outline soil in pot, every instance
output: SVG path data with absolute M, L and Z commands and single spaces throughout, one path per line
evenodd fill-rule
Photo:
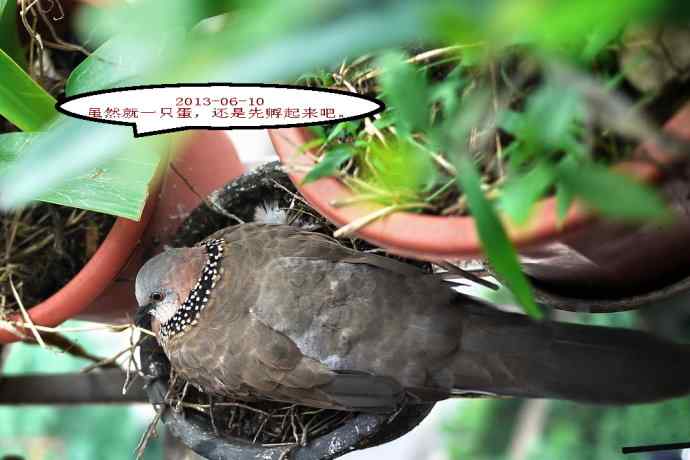
M 28 309 L 46 299 L 66 284 L 76 275 L 95 252 L 113 225 L 115 218 L 104 214 L 44 203 L 37 203 L 24 209 L 0 216 L 0 245 L 3 249 L 0 266 L 0 318 L 19 310 L 19 306 L 11 288 L 10 279 L 15 286 L 24 307 Z
M 362 448 L 396 438 L 410 430 L 424 418 L 433 405 L 429 404 L 404 406 L 398 414 L 386 415 L 365 415 L 349 412 L 309 408 L 283 402 L 267 401 L 250 402 L 211 397 L 188 385 L 169 371 L 169 364 L 162 351 L 152 338 L 148 338 L 148 343 L 140 348 L 143 373 L 154 379 L 149 391 L 150 399 L 156 404 L 162 397 L 170 410 L 163 417 L 171 430 L 191 448 L 203 455 L 213 453 L 213 458 L 253 458 L 257 454 L 264 458 L 282 458 L 283 452 L 289 453 L 291 458 L 315 459 L 336 457 L 356 448 Z M 190 215 L 180 228 L 173 246 L 191 246 L 217 230 L 242 221 L 286 222 L 326 234 L 333 232 L 333 226 L 311 209 L 296 193 L 293 185 L 276 162 L 243 176 L 210 196 L 207 202 L 225 210 L 220 212 L 203 204 Z M 340 240 L 341 244 L 361 250 L 380 251 L 367 243 L 356 239 L 345 238 Z M 414 262 L 420 267 L 431 271 L 430 263 Z M 349 436 L 341 435 L 349 428 Z

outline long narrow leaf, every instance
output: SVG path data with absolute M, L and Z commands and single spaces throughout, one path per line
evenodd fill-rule
M 46 125 L 56 116 L 57 112 L 54 107 L 55 100 L 22 69 L 10 56 L 0 49 L 0 74 L 2 78 L 0 82 L 0 114 L 20 129 L 24 131 L 37 131 Z
M 312 182 L 324 177 L 331 176 L 335 174 L 340 166 L 353 156 L 354 149 L 343 147 L 334 148 L 326 151 L 321 161 L 312 168 L 304 178 L 303 182 L 304 184 Z
M 545 163 L 539 163 L 527 173 L 509 181 L 503 188 L 500 200 L 499 201 L 501 209 L 513 219 L 517 224 L 521 224 L 525 222 L 529 216 L 533 205 L 544 193 L 553 182 L 555 175 L 552 169 Z
M 430 91 L 426 81 L 426 77 L 413 65 L 406 62 L 406 57 L 402 53 L 390 52 L 382 57 L 380 61 L 383 72 L 379 78 L 382 88 L 382 93 L 385 101 L 391 108 L 398 121 L 398 127 L 403 137 L 413 132 L 426 131 L 429 125 L 429 112 L 427 108 L 430 100 Z
M 563 183 L 558 183 L 556 189 L 556 194 L 557 214 L 559 222 L 563 222 L 572 204 L 574 197 L 572 191 L 567 188 Z
M 102 165 L 80 174 L 76 174 L 59 185 L 40 195 L 37 200 L 110 214 L 136 220 L 140 217 L 148 192 L 149 183 L 156 169 L 158 159 L 150 145 L 156 139 L 144 139 L 143 141 Z M 36 140 L 39 134 L 33 133 L 9 133 L 0 135 L 0 175 L 14 163 L 26 147 Z
M 557 169 L 559 179 L 571 192 L 580 197 L 588 204 L 608 217 L 632 220 L 663 219 L 669 217 L 669 210 L 661 197 L 653 188 L 600 165 L 582 162 L 576 165 L 570 162 L 562 162 Z
M 0 49 L 4 51 L 19 65 L 23 68 L 26 68 L 26 59 L 22 48 L 19 41 L 18 31 L 16 22 L 17 12 L 17 4 L 16 0 L 0 0 Z
M 527 314 L 535 318 L 542 318 L 542 313 L 535 301 L 529 282 L 523 273 L 519 264 L 516 252 L 491 204 L 486 198 L 480 187 L 480 178 L 473 163 L 464 155 L 459 155 L 456 161 L 456 165 L 458 172 L 457 179 L 460 186 L 465 194 L 469 208 L 475 221 L 484 251 L 491 265 L 513 293 L 521 306 Z

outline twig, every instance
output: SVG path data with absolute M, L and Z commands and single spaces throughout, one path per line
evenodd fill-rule
M 130 324 L 125 325 L 107 324 L 101 324 L 103 325 L 91 326 L 58 328 L 38 325 L 32 325 L 38 331 L 62 333 L 73 332 L 86 332 L 102 330 L 110 330 L 114 332 L 121 332 L 133 328 L 148 335 L 155 337 L 154 333 L 144 328 Z M 21 328 L 27 327 L 25 322 L 8 320 L 0 320 L 0 323 L 3 323 Z
M 130 344 L 129 351 L 130 353 L 127 361 L 125 382 L 123 383 L 122 394 L 126 394 L 129 389 L 136 380 L 140 373 L 134 357 L 134 350 L 138 347 L 142 340 L 144 336 L 140 336 L 139 340 L 137 340 L 135 344 L 134 339 L 135 329 L 131 327 L 129 340 Z M 132 367 L 134 367 L 135 373 L 134 379 L 131 377 L 132 373 Z
M 152 437 L 157 437 L 157 425 L 160 420 L 165 407 L 161 407 L 160 409 L 156 409 L 156 414 L 154 418 L 143 435 L 138 444 L 135 451 L 135 459 L 140 460 L 143 456 L 145 450 L 149 442 Z
M 252 442 L 255 444 L 263 430 L 267 423 L 269 419 L 269 417 L 264 417 L 263 421 L 260 425 L 256 432 Z
M 213 201 L 205 197 L 198 193 L 196 189 L 188 180 L 185 176 L 181 174 L 172 161 L 170 161 L 169 166 L 171 169 L 185 184 L 197 197 L 201 201 L 208 207 L 214 210 L 220 214 L 224 216 L 234 220 L 240 224 L 246 223 L 242 219 L 226 210 Z
M 213 396 L 209 394 L 208 396 L 209 398 L 209 413 L 208 413 L 215 436 L 219 436 L 219 431 L 215 422 L 214 405 Z
M 486 43 L 482 42 L 476 42 L 467 44 L 457 45 L 434 49 L 420 53 L 406 60 L 407 63 L 413 64 L 445 54 L 449 52 L 460 50 L 464 48 L 468 48 L 482 46 Z M 360 85 L 365 81 L 377 77 L 382 73 L 381 69 L 374 69 L 369 71 L 357 78 L 357 84 Z
M 495 120 L 494 124 L 496 127 L 498 123 L 499 105 L 497 91 L 497 83 L 495 61 L 492 59 L 489 67 L 490 71 L 491 84 L 492 88 L 492 96 Z M 495 129 L 496 155 L 497 161 L 498 177 L 500 178 L 504 176 L 502 156 L 503 151 L 499 132 Z
M 117 359 L 126 353 L 130 351 L 131 347 L 128 347 L 118 352 L 112 357 L 106 358 L 82 368 L 80 372 L 87 373 L 97 368 L 102 367 L 108 366 L 110 364 L 116 363 Z
M 408 209 L 421 208 L 430 208 L 431 206 L 426 203 L 411 203 L 407 204 L 398 204 L 382 208 L 376 211 L 361 217 L 340 228 L 333 233 L 334 238 L 339 238 L 350 235 L 363 227 L 376 220 L 396 212 Z
M 300 440 L 298 434 L 297 435 L 297 430 L 295 422 L 294 411 L 294 407 L 290 410 L 289 414 L 292 431 L 293 436 L 295 440 L 295 443 L 299 444 Z
M 39 333 L 31 318 L 27 312 L 19 295 L 15 287 L 13 281 L 11 273 L 9 279 L 10 287 L 12 291 L 25 323 L 26 323 L 34 336 L 36 340 L 42 348 L 46 348 L 46 345 Z

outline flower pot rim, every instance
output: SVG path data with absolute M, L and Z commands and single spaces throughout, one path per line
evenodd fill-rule
M 419 214 L 408 212 L 396 212 L 368 224 L 356 232 L 357 236 L 404 256 L 433 261 L 452 259 L 478 258 L 482 256 L 481 244 L 474 222 L 474 218 L 470 216 L 443 216 Z M 289 176 L 309 203 L 323 215 L 338 226 L 346 225 L 358 218 L 384 208 L 382 204 L 371 202 L 363 202 L 341 207 L 332 207 L 331 202 L 354 196 L 353 192 L 337 178 L 325 177 L 308 184 L 302 185 L 307 169 L 314 165 L 314 157 L 311 151 L 303 152 L 299 148 L 313 137 L 308 130 L 301 127 L 269 130 L 269 134 L 280 160 L 288 168 Z M 524 248 L 542 244 L 589 223 L 597 217 L 579 201 L 575 200 L 562 223 L 558 218 L 556 200 L 553 196 L 541 200 L 536 204 L 528 221 L 523 225 L 517 226 L 503 216 L 503 221 L 509 237 L 516 247 Z M 647 143 L 638 147 L 630 160 L 613 164 L 612 169 L 649 184 L 662 178 L 662 170 L 644 157 L 650 158 L 661 164 L 670 163 L 670 157 L 653 144 Z M 665 125 L 665 131 L 685 130 L 690 123 L 690 103 L 686 103 Z
M 45 300 L 29 309 L 27 313 L 34 324 L 49 327 L 54 327 L 84 311 L 113 281 L 127 263 L 148 224 L 157 201 L 157 187 L 153 187 L 139 221 L 118 217 L 106 237 L 93 255 L 77 274 L 65 285 Z M 0 344 L 8 344 L 22 339 L 11 332 L 0 328 Z M 30 338 L 31 332 L 27 326 L 18 329 Z M 21 315 L 15 314 L 11 318 L 21 320 Z

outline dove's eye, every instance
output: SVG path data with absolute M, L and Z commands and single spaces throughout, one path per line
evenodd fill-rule
M 164 297 L 163 293 L 156 291 L 155 291 L 151 293 L 150 297 L 151 301 L 155 302 L 159 302 L 163 300 L 165 298 Z

